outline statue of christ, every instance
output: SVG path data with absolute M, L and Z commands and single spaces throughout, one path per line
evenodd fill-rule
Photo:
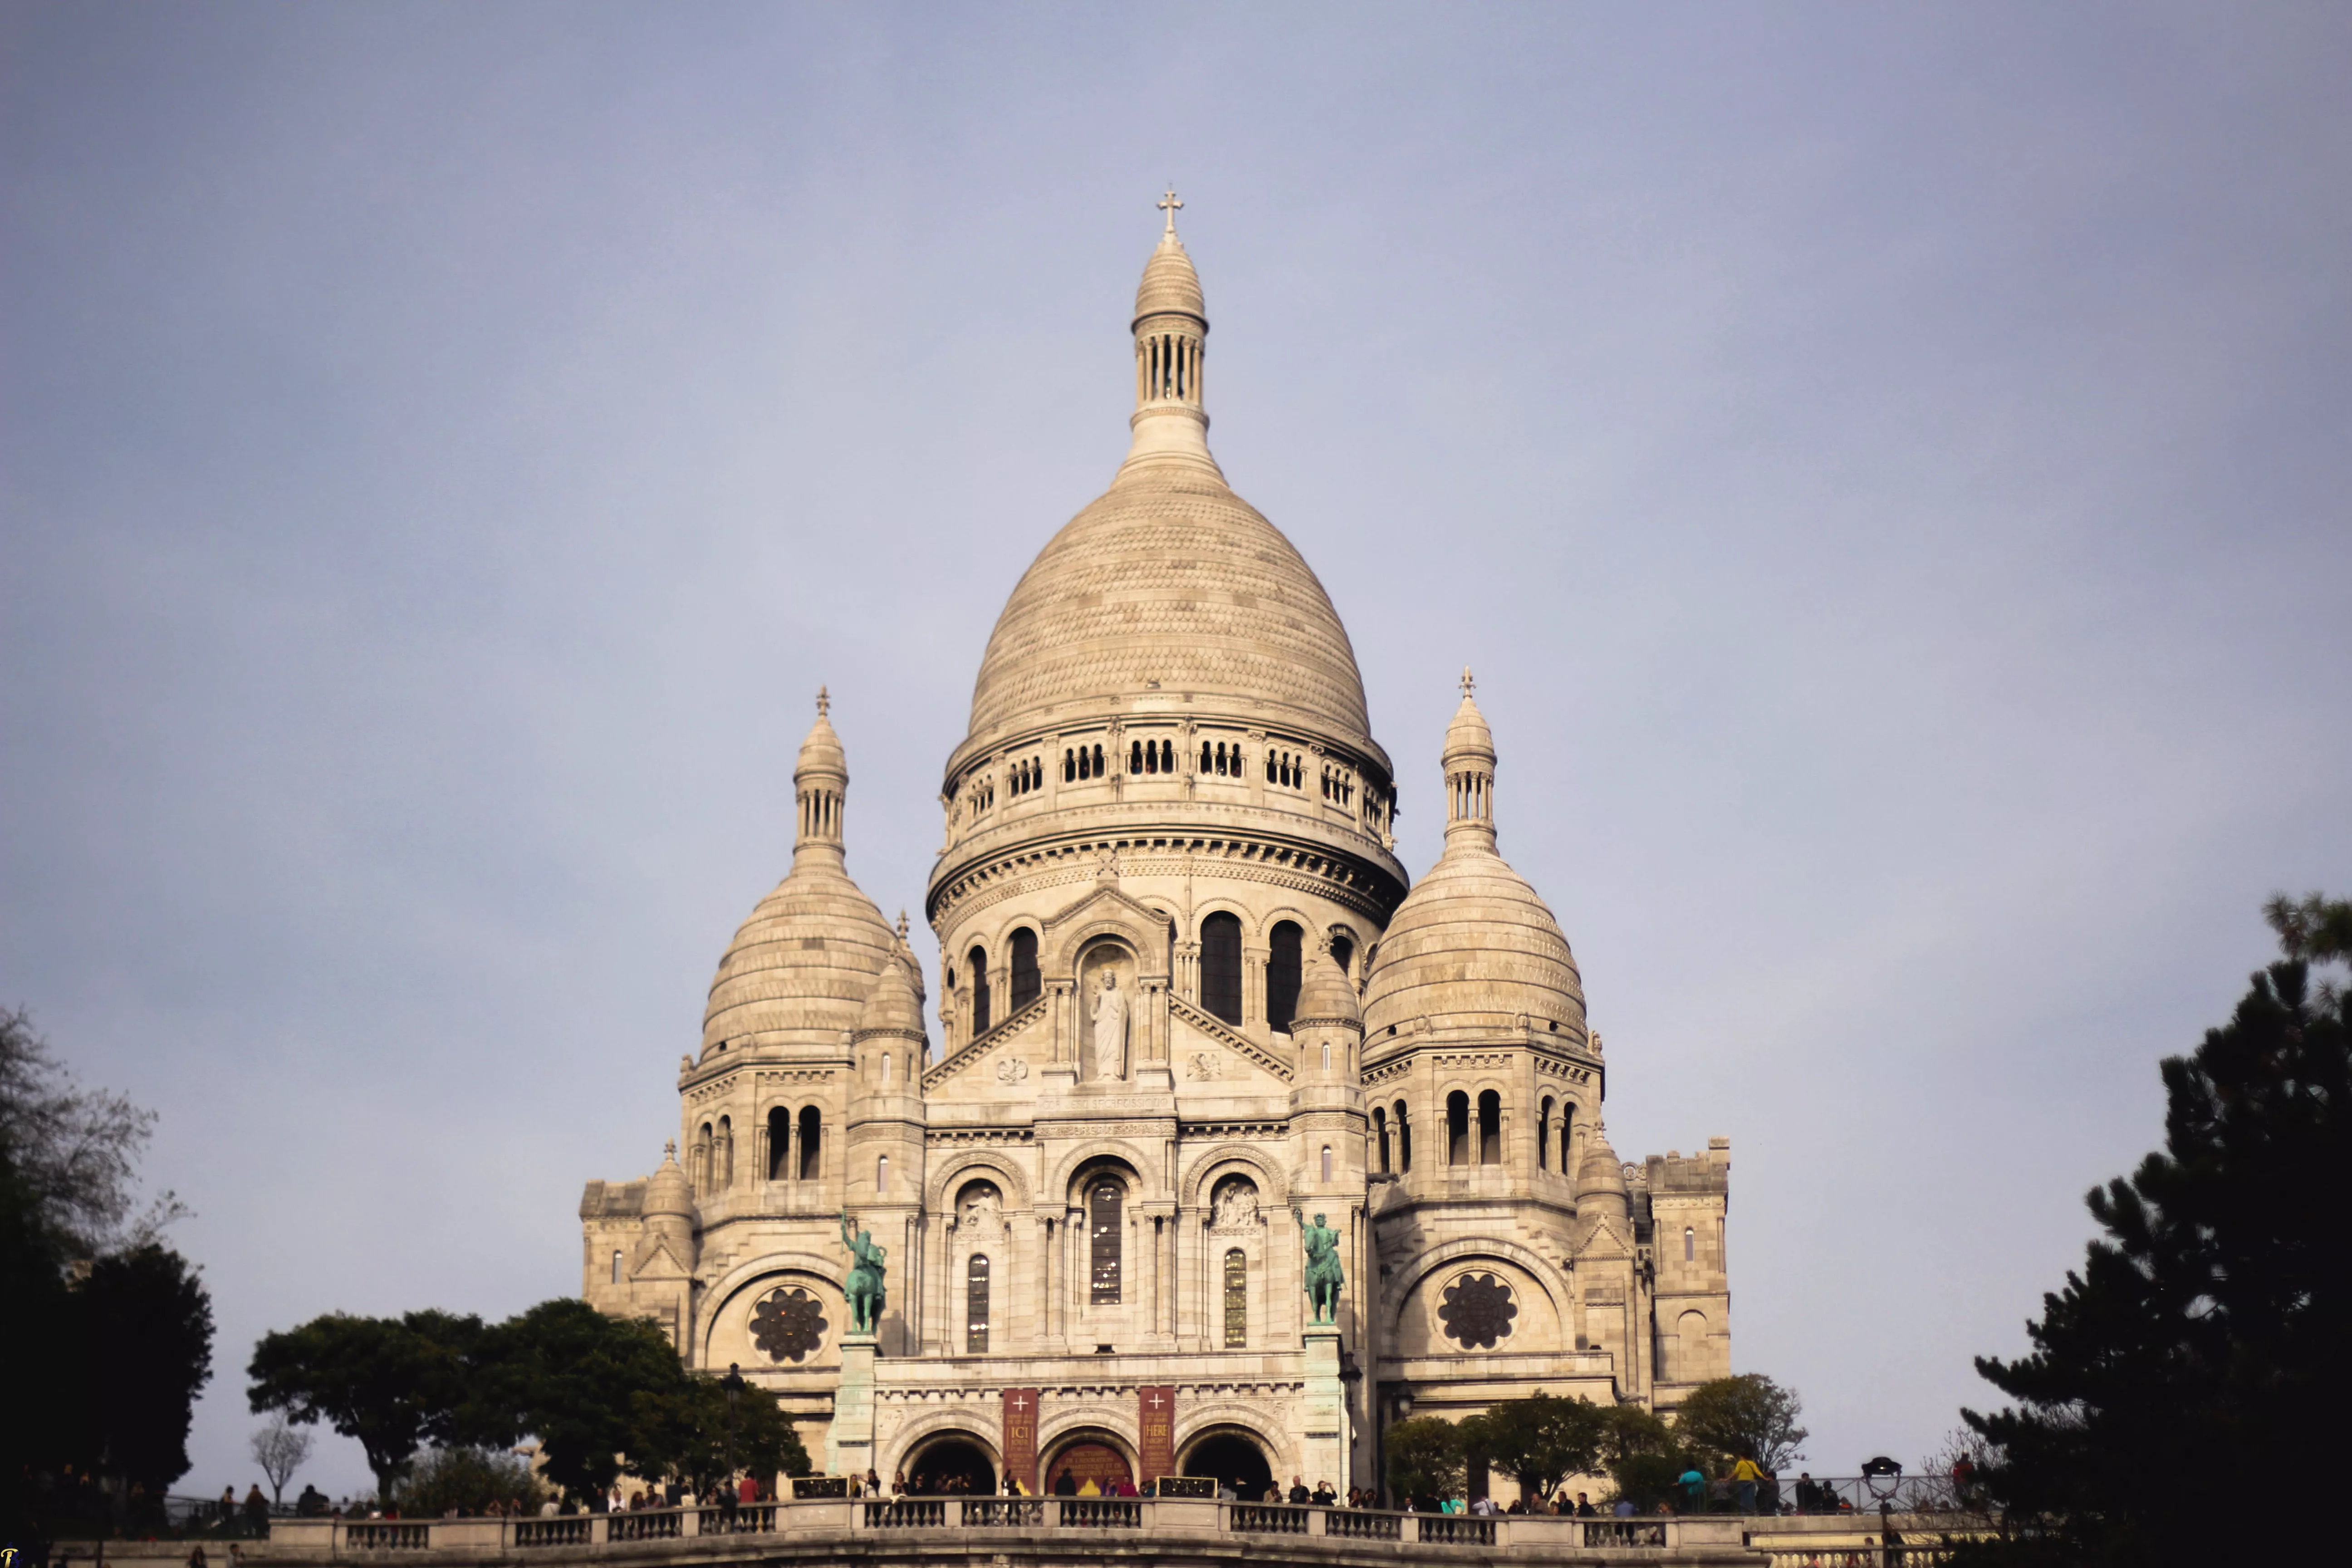
M 1103 988 L 1097 994 L 1092 1011 L 1093 1040 L 1097 1079 L 1108 1081 L 1124 1079 L 1129 1005 L 1125 994 L 1118 989 L 1116 970 L 1105 970 Z

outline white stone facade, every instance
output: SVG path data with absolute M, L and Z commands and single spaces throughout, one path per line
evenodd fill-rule
M 1691 1384 L 1728 1371 L 1727 1146 L 1621 1165 L 1601 1125 L 1605 1066 L 1568 943 L 1543 901 L 1496 853 L 1496 747 L 1467 682 L 1444 751 L 1446 851 L 1412 889 L 1393 853 L 1394 775 L 1374 738 L 1347 631 L 1297 550 L 1228 487 L 1205 442 L 1205 306 L 1172 213 L 1139 293 L 1133 444 L 1110 489 L 1048 542 L 1006 605 L 982 664 L 968 734 L 944 770 L 945 838 L 929 886 L 944 1037 L 935 1060 L 925 1037 L 921 961 L 845 873 L 846 759 L 823 702 L 795 773 L 799 833 L 791 873 L 748 919 L 719 966 L 698 1051 L 680 1063 L 681 1150 L 646 1180 L 590 1184 L 583 1202 L 585 1297 L 608 1311 L 653 1316 L 693 1367 L 741 1373 L 774 1391 L 834 1466 L 882 1473 L 1007 1460 L 1007 1422 L 1034 1421 L 1041 1461 L 1219 1473 L 1253 1449 L 1276 1478 L 1375 1485 L 1381 1428 L 1405 1412 L 1457 1415 L 1538 1389 L 1669 1408 Z M 844 1357 L 845 1208 L 887 1249 L 888 1301 L 876 1338 L 870 1417 L 834 1432 Z M 1311 1335 L 1299 1220 L 1319 1214 L 1341 1238 L 1335 1397 L 1329 1335 Z

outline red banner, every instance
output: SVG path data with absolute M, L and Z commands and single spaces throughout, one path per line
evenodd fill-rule
M 1005 1476 L 1017 1479 L 1033 1496 L 1039 1492 L 1038 1455 L 1039 1390 L 1034 1388 L 1005 1389 L 1003 1397 L 1003 1453 Z
M 1139 1389 L 1139 1480 L 1157 1481 L 1160 1478 L 1175 1473 L 1173 1420 L 1175 1390 L 1173 1386 L 1149 1386 Z

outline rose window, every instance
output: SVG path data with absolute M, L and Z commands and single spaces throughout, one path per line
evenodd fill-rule
M 1447 1335 L 1466 1349 L 1490 1348 L 1511 1333 L 1511 1321 L 1518 1314 L 1510 1288 L 1489 1274 L 1466 1274 L 1444 1289 L 1438 1314 Z
M 821 1304 L 803 1289 L 778 1289 L 754 1305 L 751 1321 L 751 1336 L 755 1345 L 775 1362 L 801 1362 L 820 1347 L 826 1326 Z

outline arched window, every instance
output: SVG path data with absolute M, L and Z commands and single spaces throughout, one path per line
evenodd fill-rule
M 766 1181 L 785 1180 L 789 1174 L 788 1163 L 791 1126 L 790 1112 L 782 1106 L 771 1109 L 766 1120 L 767 1140 Z
M 989 1349 L 991 1291 L 990 1260 L 986 1255 L 975 1254 L 968 1261 L 966 1292 L 966 1350 L 968 1353 L 986 1353 Z
M 1696 1261 L 1696 1232 L 1694 1227 L 1685 1226 L 1684 1237 L 1684 1261 L 1688 1262 Z
M 1401 1100 L 1393 1106 L 1393 1124 L 1398 1144 L 1398 1169 L 1400 1173 L 1411 1173 L 1412 1162 L 1412 1151 L 1407 1103 Z
M 817 1180 L 820 1174 L 821 1132 L 821 1111 L 816 1106 L 807 1106 L 799 1114 L 797 1137 L 799 1153 L 797 1179 L 805 1182 Z
M 1008 1014 L 1017 1012 L 1036 999 L 1042 988 L 1037 957 L 1038 938 L 1033 930 L 1023 928 L 1015 931 L 1011 939 L 1011 970 Z
M 707 1193 L 710 1187 L 712 1173 L 711 1162 L 714 1135 L 711 1124 L 704 1123 L 698 1131 L 691 1154 L 691 1169 L 689 1175 L 692 1186 L 698 1194 Z
M 1470 1163 L 1470 1113 L 1468 1098 L 1465 1092 L 1457 1090 L 1451 1093 L 1447 1100 L 1447 1131 L 1446 1162 L 1449 1165 L 1464 1165 Z
M 976 1037 L 989 1029 L 992 1024 L 990 990 L 984 949 L 975 945 L 968 956 L 971 1001 L 971 1036 Z
M 1538 1171 L 1550 1169 L 1550 1134 L 1553 1101 L 1549 1097 L 1541 1100 L 1537 1127 L 1538 1135 L 1537 1163 Z
M 717 1184 L 722 1188 L 731 1187 L 733 1181 L 733 1142 L 730 1118 L 723 1115 L 719 1121 L 715 1151 Z
M 1482 1166 L 1501 1163 L 1500 1098 L 1496 1090 L 1482 1091 L 1478 1100 L 1479 1148 L 1478 1162 Z
M 1355 943 L 1350 934 L 1344 931 L 1334 931 L 1329 937 L 1329 950 L 1332 962 L 1343 975 L 1349 976 L 1352 982 L 1351 967 Z
M 1326 1145 L 1320 1149 L 1320 1180 L 1327 1184 L 1334 1180 L 1334 1153 L 1331 1146 Z
M 1208 915 L 1202 922 L 1201 977 L 1202 1004 L 1206 1011 L 1230 1024 L 1238 1025 L 1243 1021 L 1242 931 L 1239 918 L 1230 912 L 1219 911 Z
M 1297 924 L 1286 921 L 1276 924 L 1271 933 L 1266 976 L 1268 1025 L 1274 1030 L 1289 1031 L 1296 1015 L 1302 979 L 1303 953 L 1303 931 Z
M 1129 768 L 1130 774 L 1141 774 L 1144 771 L 1142 742 L 1138 740 L 1130 742 L 1130 752 Z
M 1383 1173 L 1392 1172 L 1391 1137 L 1387 1113 L 1384 1108 L 1374 1108 L 1371 1118 L 1377 1139 L 1378 1170 Z
M 1098 743 L 1092 748 L 1092 761 L 1094 776 L 1098 777 L 1107 776 L 1102 748 Z
M 1247 1262 L 1244 1251 L 1237 1247 L 1225 1252 L 1223 1264 L 1224 1347 L 1229 1348 L 1245 1348 L 1247 1340 Z
M 1204 741 L 1202 745 L 1199 770 L 1202 774 L 1212 771 L 1212 748 L 1210 743 Z
M 623 1282 L 623 1252 L 616 1248 L 611 1255 L 611 1283 L 616 1285 Z
M 1266 756 L 1265 764 L 1265 779 L 1270 785 L 1278 783 L 1277 773 L 1277 753 L 1270 749 Z
M 1160 771 L 1166 773 L 1173 773 L 1175 770 L 1175 763 L 1172 741 L 1162 741 L 1160 747 Z
M 888 1191 L 889 1160 L 887 1155 L 879 1155 L 877 1161 L 875 1189 L 877 1196 L 886 1195 Z
M 1066 748 L 1063 762 L 1064 779 L 1066 783 L 1075 782 L 1076 777 L 1075 755 L 1073 751 Z
M 1090 1240 L 1090 1300 L 1097 1304 L 1118 1304 L 1121 1300 L 1121 1268 L 1123 1214 L 1123 1190 L 1116 1182 L 1103 1181 L 1096 1184 L 1089 1194 L 1088 1207 Z

